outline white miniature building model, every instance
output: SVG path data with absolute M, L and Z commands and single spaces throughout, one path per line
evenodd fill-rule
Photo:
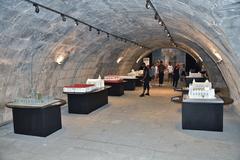
M 136 79 L 136 76 L 118 76 L 122 79 Z
M 200 72 L 196 73 L 189 72 L 189 76 L 186 77 L 202 77 L 202 74 Z
M 109 76 L 105 76 L 104 79 L 106 81 L 120 81 L 123 80 L 119 77 L 121 76 L 115 75 L 107 75 Z
M 143 74 L 143 70 L 135 71 L 132 69 L 131 72 L 128 73 L 128 76 L 134 76 L 134 77 L 138 76 L 142 76 Z
M 95 85 L 96 88 L 104 88 L 105 84 L 104 86 L 104 81 L 105 80 L 101 79 L 100 75 L 98 79 L 87 79 L 86 84 L 91 84 Z
M 64 86 L 63 91 L 63 92 L 68 93 L 68 92 L 73 93 L 83 93 L 90 92 L 96 89 L 96 86 L 95 85 L 81 84 L 73 84 L 75 85 L 68 86 Z
M 213 99 L 217 98 L 215 96 L 215 91 L 216 90 L 212 89 L 212 83 L 207 80 L 204 82 L 195 82 L 195 80 L 193 80 L 193 83 L 189 85 L 189 90 L 188 95 L 190 99 Z
M 76 84 L 69 86 L 64 86 L 63 91 L 63 92 L 68 93 L 68 92 L 73 93 L 84 93 L 93 91 L 99 88 L 103 88 L 104 86 L 104 80 L 100 79 L 102 78 L 100 77 L 97 79 L 88 79 L 86 83 L 87 84 Z

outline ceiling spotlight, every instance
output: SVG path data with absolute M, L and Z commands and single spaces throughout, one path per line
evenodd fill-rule
M 35 12 L 38 13 L 39 13 L 40 10 L 38 5 L 37 4 L 33 4 L 33 5 L 35 8 Z
M 73 24 L 71 25 L 79 26 L 79 24 L 84 25 L 86 30 L 89 29 L 89 31 L 95 30 L 94 31 L 95 33 L 96 31 L 98 35 L 102 34 L 103 35 L 107 34 L 106 35 L 108 39 L 115 39 L 119 41 L 128 42 L 133 45 L 136 45 L 137 47 L 141 46 L 137 43 L 127 38 L 125 38 L 120 35 L 119 36 L 108 32 L 100 28 L 98 28 L 76 18 L 66 13 L 59 11 L 61 10 L 56 10 L 45 5 L 31 0 L 23 0 L 30 4 L 31 4 L 32 7 L 35 7 L 31 9 L 37 13 L 41 12 L 40 11 L 40 8 L 51 12 L 56 14 L 59 18 L 57 19 L 64 21 L 61 23 L 63 23 L 70 20 Z M 156 13 L 156 10 L 153 5 L 151 1 L 152 0 L 145 0 L 147 9 L 152 8 L 153 8 L 156 14 L 156 18 L 158 18 L 159 20 L 160 17 L 158 13 Z M 61 63 L 61 58 L 62 57 L 58 58 L 58 62 Z M 149 49 L 151 49 L 147 47 L 145 47 L 143 48 Z M 42 10 L 41 11 L 42 13 Z
M 172 40 L 171 42 L 171 45 L 174 46 L 175 46 L 175 44 Z
M 163 25 L 163 23 L 161 19 L 159 18 L 158 24 L 159 23 L 162 27 Z
M 159 14 L 158 16 L 157 11 L 154 16 L 154 19 L 157 20 L 159 19 Z
M 66 17 L 62 14 L 61 13 L 62 21 L 66 22 L 64 21 L 66 21 Z
M 89 26 L 89 31 L 92 31 L 92 26 Z
M 150 0 L 146 0 L 146 6 L 145 6 L 148 10 L 151 6 L 150 5 Z
M 75 26 L 79 26 L 77 25 L 79 24 L 77 20 L 75 20 Z
M 167 27 L 166 29 L 166 25 L 164 28 L 164 32 L 168 32 Z

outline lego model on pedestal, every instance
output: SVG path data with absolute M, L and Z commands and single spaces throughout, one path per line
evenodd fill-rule
M 104 82 L 105 81 L 100 78 L 98 79 L 89 79 L 85 82 L 89 84 L 77 84 L 69 86 L 65 86 L 63 89 L 63 93 L 67 94 L 68 96 L 68 108 L 69 113 L 86 114 L 87 114 L 99 108 L 108 103 L 108 87 L 105 87 Z
M 39 93 L 37 97 L 23 98 L 18 98 L 14 101 L 6 104 L 7 107 L 12 108 L 13 116 L 14 132 L 18 134 L 31 135 L 36 136 L 45 137 L 58 130 L 62 128 L 61 117 L 61 110 L 60 106 L 61 106 L 67 103 L 63 100 L 49 97 L 42 97 Z
M 212 84 L 207 80 L 204 82 L 195 82 L 195 80 L 193 80 L 193 83 L 189 85 L 189 90 L 188 95 L 190 99 L 213 99 L 217 98 L 215 96 L 215 91 L 212 87 Z

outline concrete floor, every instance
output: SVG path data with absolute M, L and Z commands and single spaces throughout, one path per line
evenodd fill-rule
M 179 93 L 167 88 L 153 88 L 150 97 L 139 98 L 141 87 L 135 91 L 131 92 L 125 92 L 125 95 L 121 97 L 109 97 L 109 104 L 98 110 L 88 115 L 68 114 L 67 107 L 62 109 L 62 119 L 63 127 L 64 128 L 45 138 L 30 136 L 18 135 L 13 133 L 13 125 L 9 124 L 0 128 L 0 160 L 95 160 L 240 160 L 240 117 L 233 113 L 225 105 L 224 120 L 224 132 L 193 131 L 181 129 L 181 105 L 170 102 L 170 97 Z

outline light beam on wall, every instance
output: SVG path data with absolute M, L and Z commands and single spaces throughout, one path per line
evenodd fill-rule
M 120 63 L 122 61 L 123 57 L 119 57 L 117 60 L 117 63 Z
M 137 59 L 136 63 L 140 63 L 139 62 L 142 58 L 142 56 L 141 56 Z
M 216 61 L 219 63 L 223 61 L 221 60 L 223 60 L 221 56 L 218 52 L 214 52 L 214 54 L 218 60 Z
M 213 58 L 216 63 L 219 63 L 223 61 L 222 57 L 221 56 L 217 50 L 216 51 L 215 47 L 210 46 L 210 48 L 214 56 Z
M 55 61 L 59 64 L 62 64 L 64 61 L 65 57 L 62 55 L 58 55 Z

